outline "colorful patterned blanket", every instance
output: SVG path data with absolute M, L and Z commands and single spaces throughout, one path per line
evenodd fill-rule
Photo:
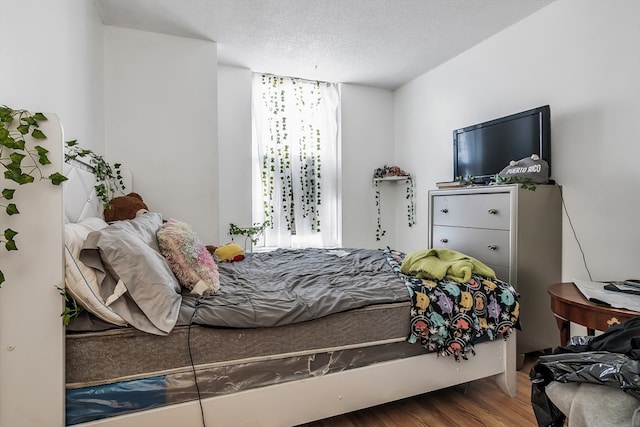
M 461 283 L 447 279 L 435 281 L 403 274 L 400 269 L 406 254 L 388 248 L 384 253 L 393 270 L 404 282 L 408 289 L 412 301 L 411 316 L 411 331 L 407 340 L 412 343 L 419 342 L 426 349 L 442 355 L 453 355 L 456 360 L 467 359 L 469 354 L 475 354 L 474 343 L 501 337 L 506 340 L 514 328 L 520 330 L 519 315 L 519 296 L 511 285 L 499 280 L 473 274 L 469 282 Z

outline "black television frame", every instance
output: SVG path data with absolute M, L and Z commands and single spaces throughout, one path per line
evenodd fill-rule
M 453 131 L 453 179 L 468 178 L 462 176 L 459 172 L 459 167 L 458 150 L 460 135 L 474 131 L 476 131 L 516 120 L 533 116 L 538 116 L 539 141 L 536 147 L 538 150 L 537 154 L 549 164 L 549 174 L 551 174 L 551 140 L 550 117 L 550 105 L 545 105 L 518 113 L 484 122 L 458 129 Z M 472 183 L 477 184 L 489 184 L 501 169 L 491 173 L 487 173 L 472 177 Z M 510 160 L 521 160 L 519 159 L 509 159 L 504 163 L 503 167 L 507 166 Z

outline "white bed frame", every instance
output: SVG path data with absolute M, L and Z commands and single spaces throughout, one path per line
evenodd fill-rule
M 434 353 L 381 363 L 338 373 L 245 391 L 202 400 L 206 425 L 211 427 L 222 426 L 291 426 L 349 412 L 494 375 L 501 389 L 510 396 L 516 396 L 515 364 L 516 360 L 515 335 L 505 341 L 501 340 L 477 345 L 477 356 L 465 361 L 456 362 L 453 357 L 438 357 Z M 148 425 L 156 427 L 203 426 L 198 401 L 193 401 L 93 422 L 80 424 L 84 426 L 134 427 Z
M 476 345 L 476 355 L 456 363 L 454 358 L 427 354 L 381 363 L 332 374 L 204 399 L 202 403 L 206 426 L 290 426 L 312 421 L 487 377 L 494 376 L 499 387 L 510 396 L 516 396 L 516 335 L 506 341 L 500 340 Z M 24 380 L 25 371 L 21 371 L 22 381 L 26 382 L 24 397 L 12 397 L 13 392 L 5 381 L 4 372 L 14 369 L 15 365 L 7 364 L 3 354 L 0 360 L 3 376 L 3 390 L 0 401 L 0 414 L 17 406 L 28 408 L 23 414 L 0 419 L 10 425 L 32 426 L 59 425 L 52 420 L 61 419 L 60 426 L 64 425 L 64 404 L 59 400 L 64 394 L 64 361 L 57 353 L 65 347 L 56 348 L 54 360 L 61 369 L 47 369 L 47 378 L 43 378 L 45 370 L 36 374 L 41 376 Z M 77 426 L 136 427 L 147 425 L 156 427 L 203 426 L 199 402 L 192 401 L 81 424 Z M 65 216 L 68 222 L 100 213 L 99 202 L 91 194 L 93 183 L 84 181 L 91 174 L 65 169 L 71 179 L 64 187 Z M 41 403 L 21 402 L 40 382 L 46 382 L 54 392 L 53 408 L 41 412 Z M 62 235 L 56 231 L 58 254 L 54 257 L 58 266 L 53 275 L 62 282 L 59 267 L 62 263 Z M 54 141 L 49 135 L 48 146 L 51 152 L 62 151 L 63 141 L 61 130 Z M 42 348 L 33 348 L 31 357 L 40 359 L 47 356 Z M 49 301 L 49 305 L 60 306 L 59 295 L 49 292 L 47 299 L 58 298 Z M 26 339 L 37 340 L 48 332 L 38 330 Z M 60 214 L 53 219 L 59 223 L 50 225 L 57 230 L 62 230 L 62 218 Z M 9 321 L 4 312 L 0 312 L 1 325 Z M 48 318 L 47 322 L 60 322 L 59 315 L 54 319 Z M 60 199 L 57 203 L 62 207 L 62 191 L 56 196 Z M 38 415 L 31 414 L 35 403 Z M 3 340 L 2 352 L 6 347 L 4 337 L 0 336 Z M 32 219 L 42 217 L 34 213 Z M 61 407 L 56 408 L 56 401 Z

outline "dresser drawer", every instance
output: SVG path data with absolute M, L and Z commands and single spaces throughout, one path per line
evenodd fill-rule
M 474 228 L 455 227 L 445 226 L 434 226 L 432 234 L 432 248 L 446 248 L 454 250 L 475 258 L 486 264 L 492 264 L 498 266 L 509 267 L 510 242 L 510 233 L 506 230 L 493 230 Z
M 489 194 L 471 194 L 451 195 L 433 196 L 432 201 L 433 225 L 444 225 L 509 230 L 510 218 L 510 197 L 508 193 L 493 193 Z
M 511 284 L 512 285 L 516 288 L 517 284 L 510 280 L 510 269 L 506 267 L 494 265 L 492 264 L 485 264 L 489 267 L 494 270 L 495 273 L 497 278 L 498 279 Z

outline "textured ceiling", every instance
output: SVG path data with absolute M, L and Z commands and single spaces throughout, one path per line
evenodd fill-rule
M 452 58 L 552 2 L 554 0 L 94 0 L 105 24 L 154 32 L 214 41 L 218 43 L 218 63 L 248 68 L 258 72 L 394 89 Z

